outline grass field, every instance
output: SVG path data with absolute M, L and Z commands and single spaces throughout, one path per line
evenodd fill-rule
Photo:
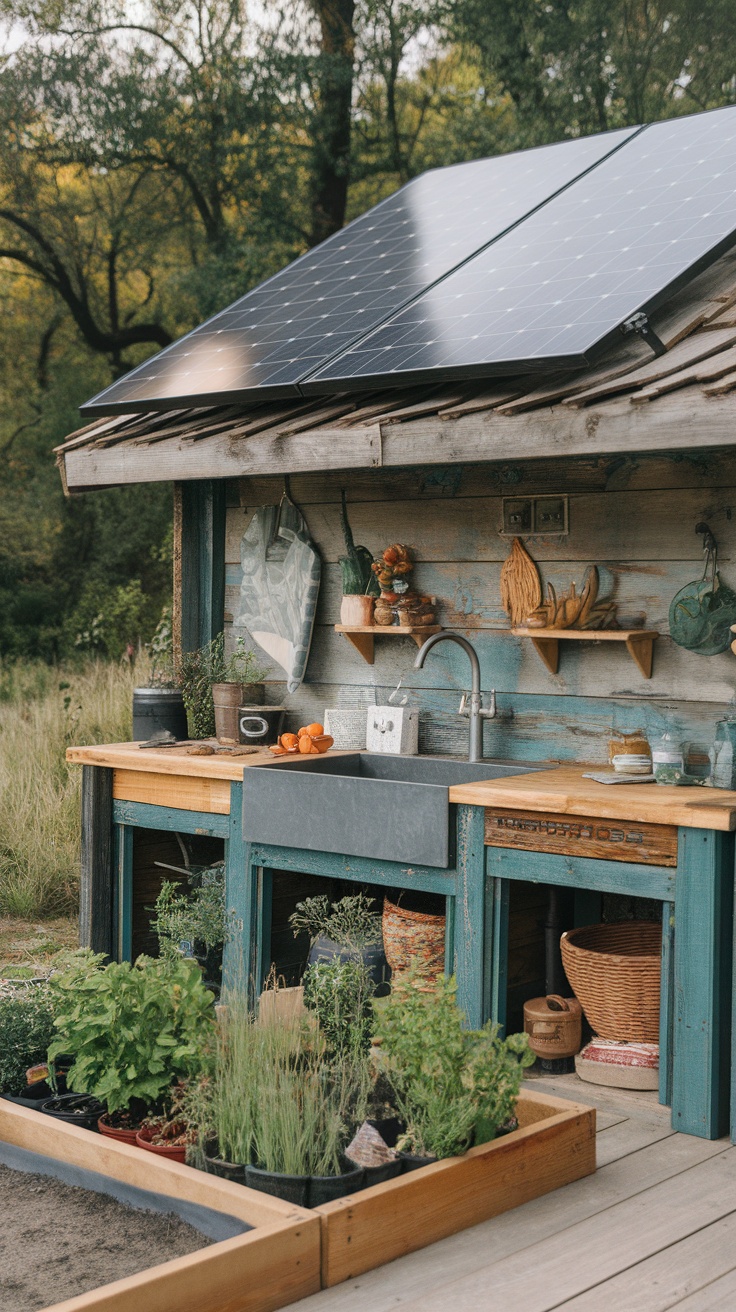
M 18 662 L 0 666 L 0 916 L 32 920 L 76 914 L 78 893 L 81 766 L 66 766 L 65 751 L 71 745 L 130 739 L 132 688 L 141 682 L 141 671 L 124 664 L 96 662 L 74 672 L 37 663 Z

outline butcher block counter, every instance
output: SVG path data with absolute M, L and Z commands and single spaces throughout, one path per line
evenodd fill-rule
M 505 1026 L 508 991 L 508 930 L 511 889 L 525 883 L 572 890 L 575 926 L 600 920 L 603 895 L 643 898 L 661 904 L 662 952 L 660 1027 L 660 1101 L 672 1107 L 673 1128 L 707 1138 L 716 1138 L 728 1129 L 730 1074 L 729 1032 L 732 989 L 732 944 L 736 792 L 648 784 L 604 785 L 583 777 L 589 766 L 560 765 L 450 788 L 453 836 L 449 866 L 433 868 L 281 844 L 246 843 L 243 836 L 243 776 L 246 769 L 273 759 L 271 753 L 192 755 L 186 747 L 151 749 L 125 743 L 69 749 L 68 760 L 83 765 L 80 942 L 123 960 L 149 949 L 145 939 L 163 860 L 178 865 L 183 836 L 202 853 L 195 860 L 225 859 L 226 904 L 233 928 L 226 946 L 224 969 L 235 980 L 235 961 L 245 964 L 250 987 L 257 991 L 271 966 L 273 880 L 330 879 L 380 889 L 404 888 L 446 898 L 446 968 L 456 974 L 459 1002 L 473 1029 L 488 1019 Z

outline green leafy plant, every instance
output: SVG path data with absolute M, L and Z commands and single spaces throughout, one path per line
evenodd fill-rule
M 75 1058 L 66 1079 L 73 1090 L 98 1096 L 110 1113 L 143 1104 L 148 1111 L 164 1106 L 175 1081 L 193 1076 L 201 1067 L 203 1051 L 212 1035 L 214 1017 L 212 993 L 204 987 L 198 965 L 190 961 L 139 957 L 135 963 L 111 963 L 103 967 L 102 956 L 79 952 L 50 983 L 55 1011 L 54 1023 L 58 1036 L 49 1047 L 50 1060 L 63 1052 Z
M 341 522 L 347 555 L 338 559 L 341 570 L 343 595 L 368 595 L 377 596 L 380 590 L 373 570 L 373 555 L 367 547 L 355 544 L 348 516 L 345 490 L 341 490 Z
M 172 608 L 168 604 L 162 611 L 158 624 L 150 641 L 145 647 L 150 660 L 150 671 L 146 686 L 172 690 L 177 688 L 177 681 L 175 669 L 173 643 Z
M 334 1057 L 341 1058 L 369 1050 L 374 1026 L 374 1018 L 372 1002 L 375 987 L 365 966 L 359 961 L 335 961 L 313 962 L 307 967 L 303 979 L 305 1005 L 317 1015 L 319 1027 L 329 1053 Z
M 229 657 L 225 654 L 224 633 L 220 633 L 208 644 L 197 650 L 183 653 L 180 659 L 177 672 L 177 682 L 182 693 L 187 713 L 190 732 L 195 739 L 211 737 L 215 732 L 215 722 L 212 684 L 230 682 L 246 685 L 258 682 L 264 677 L 265 669 L 258 664 L 254 651 L 246 648 L 242 638 L 238 639 L 233 653 Z
M 382 938 L 381 917 L 374 909 L 376 900 L 361 893 L 331 903 L 326 895 L 315 896 L 298 903 L 289 920 L 295 936 L 305 930 L 313 941 L 323 934 L 338 946 L 359 953 L 371 946 L 380 943 Z
M 181 942 L 188 942 L 206 953 L 221 946 L 227 937 L 225 901 L 225 883 L 224 862 L 219 862 L 207 867 L 193 867 L 187 874 L 187 890 L 173 881 L 164 880 L 154 908 L 155 914 L 150 926 L 157 935 L 162 956 L 175 957 L 179 955 Z
M 45 1061 L 48 1047 L 54 1034 L 53 1012 L 48 992 L 45 988 L 0 1000 L 0 1091 L 17 1095 L 26 1083 L 25 1073 L 28 1067 Z
M 407 1128 L 400 1146 L 422 1155 L 445 1157 L 463 1153 L 475 1139 L 486 1142 L 513 1114 L 524 1068 L 535 1060 L 524 1034 L 513 1035 L 503 1041 L 490 1023 L 478 1032 L 463 1029 L 464 1017 L 456 1002 L 457 981 L 442 977 L 429 992 L 414 972 L 395 984 L 379 1018 L 378 1030 L 387 1062 L 387 1071 L 395 1096 L 396 1107 Z

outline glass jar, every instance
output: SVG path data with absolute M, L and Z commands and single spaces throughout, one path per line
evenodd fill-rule
M 712 784 L 716 787 L 730 789 L 736 788 L 736 718 L 727 716 L 717 723 L 713 746 L 710 750 Z
M 656 783 L 661 784 L 673 784 L 678 785 L 686 782 L 685 777 L 682 747 L 670 734 L 666 733 L 654 742 L 652 746 L 652 765 Z
M 609 744 L 609 762 L 617 773 L 650 775 L 652 771 L 651 749 L 644 730 L 639 729 L 631 732 L 613 731 Z

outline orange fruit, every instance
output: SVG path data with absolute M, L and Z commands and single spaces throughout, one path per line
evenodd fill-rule
M 290 733 L 281 734 L 280 743 L 282 747 L 288 750 L 292 750 L 298 748 L 299 742 L 297 735 Z

